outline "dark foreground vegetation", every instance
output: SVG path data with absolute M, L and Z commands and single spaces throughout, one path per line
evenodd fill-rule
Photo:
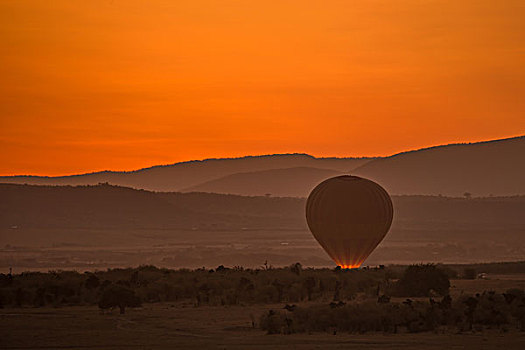
M 0 300 L 2 305 L 17 306 L 43 306 L 80 305 L 99 304 L 100 308 L 120 307 L 123 312 L 125 306 L 136 306 L 143 302 L 151 303 L 169 301 L 192 300 L 196 306 L 205 305 L 234 305 L 242 303 L 271 303 L 322 300 L 345 300 L 355 298 L 356 294 L 376 295 L 379 289 L 389 288 L 391 279 L 395 277 L 388 269 L 356 270 L 305 269 L 298 263 L 286 268 L 273 268 L 264 265 L 260 269 L 228 268 L 220 266 L 215 269 L 180 270 L 160 269 L 152 266 L 81 273 L 71 271 L 27 272 L 16 275 L 0 275 Z
M 103 310 L 117 308 L 122 315 L 128 307 L 136 307 L 146 303 L 186 301 L 196 307 L 203 306 L 266 304 L 287 304 L 283 309 L 267 312 L 260 318 L 260 327 L 271 334 L 278 333 L 288 334 L 313 331 L 362 333 L 379 331 L 389 333 L 449 330 L 460 331 L 494 328 L 504 331 L 515 328 L 525 332 L 525 292 L 517 287 L 502 293 L 486 291 L 471 295 L 465 294 L 452 298 L 449 294 L 450 278 L 476 278 L 476 270 L 471 266 L 453 267 L 428 264 L 413 265 L 406 267 L 396 266 L 354 270 L 304 268 L 298 263 L 285 268 L 275 268 L 265 265 L 258 269 L 228 268 L 221 265 L 215 269 L 180 270 L 162 269 L 152 266 L 81 273 L 72 271 L 28 272 L 14 275 L 0 274 L 0 305 L 10 307 L 27 307 L 96 305 Z M 517 268 L 524 264 L 515 263 Z
M 516 328 L 525 332 L 525 294 L 523 290 L 517 289 L 510 289 L 505 293 L 485 292 L 472 295 L 463 295 L 454 300 L 448 295 L 438 300 L 431 298 L 427 301 L 415 301 L 408 299 L 402 302 L 390 302 L 390 298 L 380 297 L 375 301 L 368 301 L 361 303 L 346 303 L 342 302 L 304 307 L 287 305 L 284 310 L 278 312 L 271 310 L 261 317 L 261 328 L 271 334 L 287 334 L 318 331 L 338 333 L 337 331 L 354 333 L 381 332 L 391 333 L 406 332 L 414 333 L 429 331 L 481 331 L 485 328 L 496 329 L 506 332 L 511 328 Z
M 123 313 L 126 306 L 137 306 L 144 302 L 152 303 L 170 301 L 191 300 L 197 305 L 234 305 L 244 303 L 270 303 L 312 301 L 347 301 L 362 297 L 398 296 L 417 297 L 433 295 L 447 296 L 450 285 L 449 277 L 457 277 L 457 271 L 447 267 L 430 264 L 405 267 L 398 266 L 353 270 L 304 268 L 297 263 L 285 268 L 273 268 L 265 264 L 258 269 L 228 268 L 221 265 L 215 269 L 177 270 L 148 266 L 81 273 L 73 271 L 26 272 L 19 274 L 0 274 L 0 305 L 41 307 L 46 305 L 55 306 L 91 305 L 96 303 L 103 309 L 119 306 Z

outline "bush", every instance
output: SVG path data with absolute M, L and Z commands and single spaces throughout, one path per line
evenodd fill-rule
M 407 300 L 401 303 L 381 303 L 368 301 L 360 303 L 334 303 L 321 305 L 285 307 L 289 312 L 278 312 L 271 311 L 261 317 L 260 326 L 270 334 L 282 333 L 284 334 L 306 332 L 329 332 L 334 334 L 338 331 L 354 333 L 379 332 L 396 333 L 400 331 L 412 333 L 434 331 L 440 328 L 448 328 L 452 331 L 475 330 L 481 330 L 485 327 L 493 327 L 498 328 L 502 331 L 508 331 L 509 325 L 514 324 L 518 329 L 525 330 L 525 298 L 514 298 L 510 303 L 504 295 L 512 293 L 518 295 L 525 294 L 520 290 L 514 290 L 501 294 L 490 291 L 473 296 L 465 295 L 455 301 L 448 295 L 438 302 L 431 298 L 428 302 Z
M 399 296 L 410 296 L 414 297 L 431 296 L 431 291 L 443 296 L 449 293 L 450 283 L 447 273 L 433 264 L 421 264 L 419 265 L 410 265 L 404 272 L 401 278 L 394 286 L 393 294 Z
M 137 307 L 141 305 L 140 299 L 135 295 L 134 291 L 128 288 L 118 285 L 110 285 L 103 291 L 99 300 L 98 304 L 99 308 L 104 309 L 115 307 L 119 307 L 120 311 L 120 314 L 125 314 L 125 307 Z
M 279 334 L 283 332 L 284 318 L 282 315 L 276 313 L 272 310 L 269 310 L 269 312 L 261 317 L 260 322 L 260 327 L 268 333 L 266 334 Z

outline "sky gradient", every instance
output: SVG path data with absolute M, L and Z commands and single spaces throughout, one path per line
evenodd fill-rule
M 479 141 L 525 134 L 525 4 L 524 0 L 402 1 L 310 1 L 306 0 L 216 1 L 145 1 L 36 1 L 2 0 L 0 6 L 0 174 L 62 175 L 103 170 L 127 170 L 194 159 L 278 153 L 303 152 L 318 156 L 376 156 L 445 143 Z

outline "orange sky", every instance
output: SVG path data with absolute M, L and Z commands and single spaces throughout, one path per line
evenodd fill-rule
M 309 0 L 212 1 L 190 0 L 39 1 L 4 0 L 0 1 L 0 174 L 60 175 L 108 169 L 125 170 L 192 159 L 275 153 L 304 152 L 319 156 L 357 156 L 388 155 L 400 151 L 451 142 L 476 141 L 525 134 L 525 0 L 499 0 L 425 1 Z

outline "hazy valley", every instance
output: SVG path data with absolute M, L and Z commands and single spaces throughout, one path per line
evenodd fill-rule
M 1 201 L 0 206 L 0 265 L 4 268 L 11 266 L 17 271 L 28 269 L 64 269 L 68 268 L 89 269 L 146 264 L 170 267 L 212 267 L 220 265 L 256 267 L 266 262 L 275 266 L 288 265 L 298 261 L 307 266 L 334 266 L 309 232 L 304 217 L 305 198 L 253 197 L 204 193 L 176 193 L 152 192 L 103 184 L 94 186 L 45 186 L 2 184 L 0 188 Z M 453 263 L 524 260 L 525 256 L 525 196 L 472 198 L 456 198 L 433 196 L 393 196 L 395 215 L 391 231 L 368 260 L 367 264 L 411 263 L 431 261 Z

